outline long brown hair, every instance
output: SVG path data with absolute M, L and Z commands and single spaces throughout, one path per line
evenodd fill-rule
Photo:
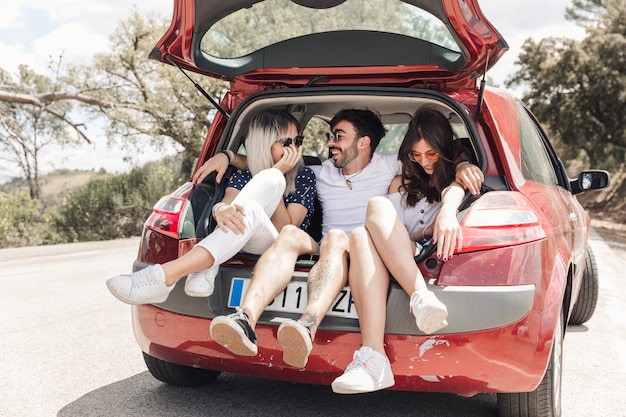
M 424 109 L 416 112 L 409 124 L 407 132 L 399 149 L 398 158 L 402 163 L 402 184 L 400 188 L 406 192 L 406 202 L 409 207 L 412 207 L 425 196 L 429 203 L 441 200 L 441 193 L 455 178 L 454 146 L 453 141 L 453 131 L 449 122 L 439 111 L 432 109 Z M 432 175 L 427 174 L 419 163 L 410 161 L 409 156 L 414 144 L 423 139 L 440 155 L 435 164 Z

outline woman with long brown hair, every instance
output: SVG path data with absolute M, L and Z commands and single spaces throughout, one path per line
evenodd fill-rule
M 332 384 L 333 391 L 340 393 L 357 393 L 375 391 L 393 386 L 395 382 L 389 361 L 384 350 L 384 338 L 386 303 L 390 272 L 410 297 L 409 309 L 415 316 L 417 326 L 423 333 L 430 334 L 446 326 L 447 309 L 428 288 L 414 258 L 421 251 L 423 243 L 431 238 L 443 247 L 443 261 L 451 257 L 457 242 L 461 239 L 460 228 L 455 215 L 464 195 L 464 189 L 455 181 L 455 155 L 452 129 L 447 119 L 437 110 L 425 109 L 417 112 L 412 119 L 398 153 L 403 166 L 401 176 L 396 177 L 391 183 L 388 196 L 372 198 L 368 204 L 365 227 L 355 229 L 350 236 L 350 258 L 349 283 L 358 314 L 362 337 L 362 347 L 354 353 L 354 358 L 342 376 L 338 377 Z M 442 195 L 452 193 L 448 204 L 442 205 Z M 439 235 L 433 236 L 434 230 L 440 230 Z

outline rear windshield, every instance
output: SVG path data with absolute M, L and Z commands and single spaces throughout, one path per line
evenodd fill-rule
M 424 40 L 459 53 L 460 51 L 452 36 L 443 23 L 433 16 L 423 10 L 396 0 L 370 0 L 366 2 L 353 0 L 348 0 L 337 6 L 327 9 L 313 9 L 301 6 L 289 0 L 269 0 L 258 3 L 247 9 L 240 10 L 225 17 L 210 28 L 202 38 L 201 48 L 205 54 L 220 58 L 229 59 L 242 57 L 262 48 L 290 39 L 311 34 L 336 31 L 355 30 L 376 31 L 403 35 Z
M 306 126 L 303 132 L 304 137 L 303 150 L 303 155 L 312 156 L 318 158 L 322 162 L 329 158 L 328 149 L 328 143 L 324 133 L 329 132 L 328 122 L 318 117 L 313 117 Z M 384 125 L 387 132 L 378 145 L 376 152 L 383 154 L 392 154 L 397 153 L 408 129 L 408 123 L 385 123 Z M 465 139 L 469 138 L 469 134 L 464 124 L 457 119 L 451 121 L 455 139 Z M 239 146 L 237 153 L 247 155 L 243 141 Z M 468 148 L 469 153 L 474 151 Z M 473 160 L 477 159 L 472 155 Z

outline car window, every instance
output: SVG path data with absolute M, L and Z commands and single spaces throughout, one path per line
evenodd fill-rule
M 322 162 L 329 158 L 327 140 L 325 134 L 329 131 L 328 122 L 320 117 L 314 116 L 308 122 L 303 132 L 304 138 L 303 145 L 303 155 L 318 157 Z M 408 128 L 408 124 L 402 123 L 400 124 L 386 124 L 384 125 L 387 130 L 387 134 L 383 138 L 375 151 L 385 154 L 392 154 L 397 152 Z M 243 155 L 247 154 L 244 144 L 244 140 L 242 139 L 237 150 L 237 152 Z
M 520 129 L 521 161 L 521 166 L 523 175 L 527 180 L 553 186 L 558 184 L 557 176 L 548 153 L 544 145 L 540 131 L 534 121 L 527 112 L 525 107 L 518 103 L 517 108 L 518 120 Z
M 328 130 L 328 126 L 327 122 L 314 116 L 307 125 L 304 131 L 305 140 L 303 146 L 303 154 L 319 157 L 323 161 L 328 159 L 328 146 L 325 135 Z M 387 132 L 378 145 L 376 152 L 384 154 L 392 154 L 397 153 L 407 131 L 408 127 L 408 123 L 398 123 L 396 124 L 384 124 Z M 467 138 L 469 135 L 465 126 L 460 123 L 452 123 L 453 130 L 456 138 Z M 468 149 L 471 153 L 474 150 Z
M 201 40 L 201 48 L 203 52 L 215 57 L 227 59 L 238 58 L 268 46 L 289 39 L 317 33 L 351 30 L 377 31 L 403 35 L 424 40 L 460 53 L 457 43 L 443 23 L 425 11 L 397 0 L 371 0 L 367 2 L 347 0 L 338 6 L 327 9 L 314 9 L 301 6 L 290 0 L 267 0 L 256 4 L 250 8 L 239 10 L 225 17 L 210 28 Z
M 324 120 L 314 116 L 307 125 L 304 131 L 305 139 L 303 145 L 303 154 L 319 157 L 321 161 L 328 159 L 328 144 L 325 135 L 329 130 L 328 123 Z M 408 124 L 384 124 L 387 132 L 380 142 L 376 150 L 377 152 L 385 154 L 393 154 L 397 152 L 408 128 Z

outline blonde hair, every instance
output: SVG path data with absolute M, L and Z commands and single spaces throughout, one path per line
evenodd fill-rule
M 253 176 L 265 169 L 271 168 L 274 164 L 271 152 L 271 148 L 274 143 L 285 138 L 285 133 L 293 123 L 299 133 L 300 127 L 298 122 L 293 115 L 285 111 L 279 110 L 266 110 L 257 114 L 251 121 L 245 144 L 247 157 L 248 168 Z M 285 174 L 286 183 L 285 196 L 295 191 L 295 181 L 298 174 L 305 166 L 304 162 L 301 158 L 296 165 Z

